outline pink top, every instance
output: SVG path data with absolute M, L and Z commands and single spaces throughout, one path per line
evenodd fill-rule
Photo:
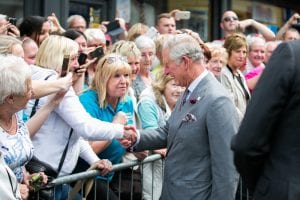
M 248 72 L 245 76 L 246 81 L 247 80 L 253 78 L 258 75 L 261 74 L 265 67 L 262 65 L 258 65 L 260 66 L 256 67 Z

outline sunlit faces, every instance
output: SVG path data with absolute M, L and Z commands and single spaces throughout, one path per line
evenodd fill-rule
M 130 80 L 130 74 L 126 73 L 126 71 L 125 70 L 122 70 L 118 71 L 113 75 L 110 77 L 107 83 L 107 95 L 111 98 L 115 98 L 124 97 L 126 94 L 129 86 Z
M 140 58 L 134 56 L 130 56 L 128 57 L 127 58 L 128 64 L 130 65 L 132 69 L 132 73 L 131 78 L 133 80 L 135 80 L 138 73 L 140 69 Z
M 239 69 L 243 67 L 245 65 L 247 53 L 247 49 L 246 47 L 242 47 L 238 49 L 232 50 L 228 60 L 228 65 L 231 67 L 236 68 L 234 69 Z
M 166 99 L 168 105 L 171 107 L 175 106 L 176 103 L 178 99 L 182 94 L 185 89 L 186 88 L 176 85 L 174 78 L 166 84 L 164 92 L 164 95 Z
M 261 44 L 256 43 L 252 45 L 250 49 L 249 54 L 248 56 L 249 60 L 254 67 L 257 67 L 258 66 L 264 61 L 265 57 L 265 43 Z
M 81 53 L 81 52 L 85 52 L 87 48 L 87 42 L 85 38 L 83 37 L 85 36 L 80 35 L 82 36 L 77 37 L 74 41 L 78 43 L 79 47 L 79 48 L 78 52 Z
M 155 50 L 151 48 L 143 48 L 145 49 L 140 49 L 141 53 L 140 66 L 140 70 L 146 71 L 150 71 L 152 66 L 152 62 L 154 57 L 154 52 Z
M 208 70 L 212 72 L 215 76 L 220 76 L 222 69 L 225 65 L 225 63 L 224 59 L 220 56 L 215 56 L 217 57 L 212 57 L 209 61 L 207 66 Z
M 176 26 L 175 19 L 171 17 L 172 18 L 161 18 L 158 23 L 156 27 L 159 33 L 162 34 L 175 34 L 176 28 Z
M 24 52 L 23 48 L 21 44 L 16 44 L 12 46 L 11 50 L 11 54 L 12 54 L 18 57 L 24 58 Z

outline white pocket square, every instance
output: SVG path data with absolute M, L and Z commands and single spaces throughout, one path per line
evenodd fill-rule
M 190 113 L 187 113 L 182 120 L 184 122 L 190 122 L 197 121 L 197 120 L 196 116 Z

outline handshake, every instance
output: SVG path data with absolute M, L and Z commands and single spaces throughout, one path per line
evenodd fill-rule
M 138 135 L 137 131 L 135 127 L 131 125 L 128 125 L 124 126 L 124 131 L 123 138 L 121 139 L 119 139 L 119 141 L 122 145 L 124 148 L 128 148 L 134 145 L 137 141 Z

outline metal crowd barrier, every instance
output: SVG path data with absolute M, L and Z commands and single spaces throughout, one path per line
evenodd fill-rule
M 94 178 L 100 174 L 98 170 L 91 170 L 87 171 L 70 175 L 56 178 L 52 182 L 55 186 L 63 184 L 73 183 L 78 181 L 79 180 L 89 179 Z M 154 154 L 147 157 L 142 161 L 130 161 L 130 162 L 113 165 L 112 170 L 114 172 L 122 172 L 122 170 L 130 169 L 133 174 L 133 167 L 139 166 L 141 170 L 143 165 L 144 164 L 148 163 L 152 163 L 155 161 L 162 159 L 161 155 L 157 154 Z M 240 180 L 239 183 L 238 189 L 235 200 L 252 200 L 252 198 L 249 194 L 247 190 L 243 185 L 242 180 Z M 133 187 L 132 181 L 131 183 L 131 190 L 130 197 L 125 199 L 127 200 L 135 200 L 137 199 L 133 197 Z M 108 194 L 109 188 L 109 183 L 107 180 L 107 200 L 109 200 Z M 115 194 L 118 196 L 119 200 L 125 200 L 121 197 L 120 193 L 119 194 Z M 119 176 L 119 186 L 120 188 L 120 180 L 121 182 L 122 180 L 122 176 Z M 98 199 L 95 194 L 94 199 Z M 142 179 L 142 170 L 141 172 L 141 177 Z M 133 181 L 133 178 L 130 180 Z M 141 179 L 141 184 L 142 184 L 142 180 Z M 131 173 L 131 177 L 133 177 L 132 175 Z M 143 198 L 141 195 L 141 199 Z M 152 186 L 155 187 L 155 185 Z M 153 181 L 153 176 L 152 179 Z
M 99 175 L 101 173 L 97 170 L 90 170 L 88 171 L 82 172 L 66 176 L 55 178 L 51 183 L 56 186 L 59 185 L 77 182 L 79 180 L 89 179 L 94 178 Z M 131 169 L 131 170 L 133 174 L 133 167 L 139 166 L 141 169 L 143 164 L 149 163 L 153 163 L 155 161 L 162 159 L 161 155 L 157 154 L 152 154 L 154 155 L 147 156 L 144 160 L 140 161 L 137 160 L 133 161 L 129 161 L 125 163 L 115 164 L 112 168 L 112 172 L 120 172 L 123 170 L 127 169 Z M 131 182 L 131 189 L 130 200 L 135 200 L 132 193 L 133 187 L 132 189 L 133 185 Z M 119 178 L 119 182 L 122 181 L 121 175 Z M 109 190 L 109 184 L 107 181 L 107 187 Z M 121 200 L 120 195 L 121 194 L 117 194 L 120 200 Z M 107 196 L 107 200 L 109 200 L 108 194 Z M 97 199 L 96 195 L 94 199 Z M 142 176 L 142 171 L 141 174 Z M 141 183 L 142 185 L 142 180 Z

